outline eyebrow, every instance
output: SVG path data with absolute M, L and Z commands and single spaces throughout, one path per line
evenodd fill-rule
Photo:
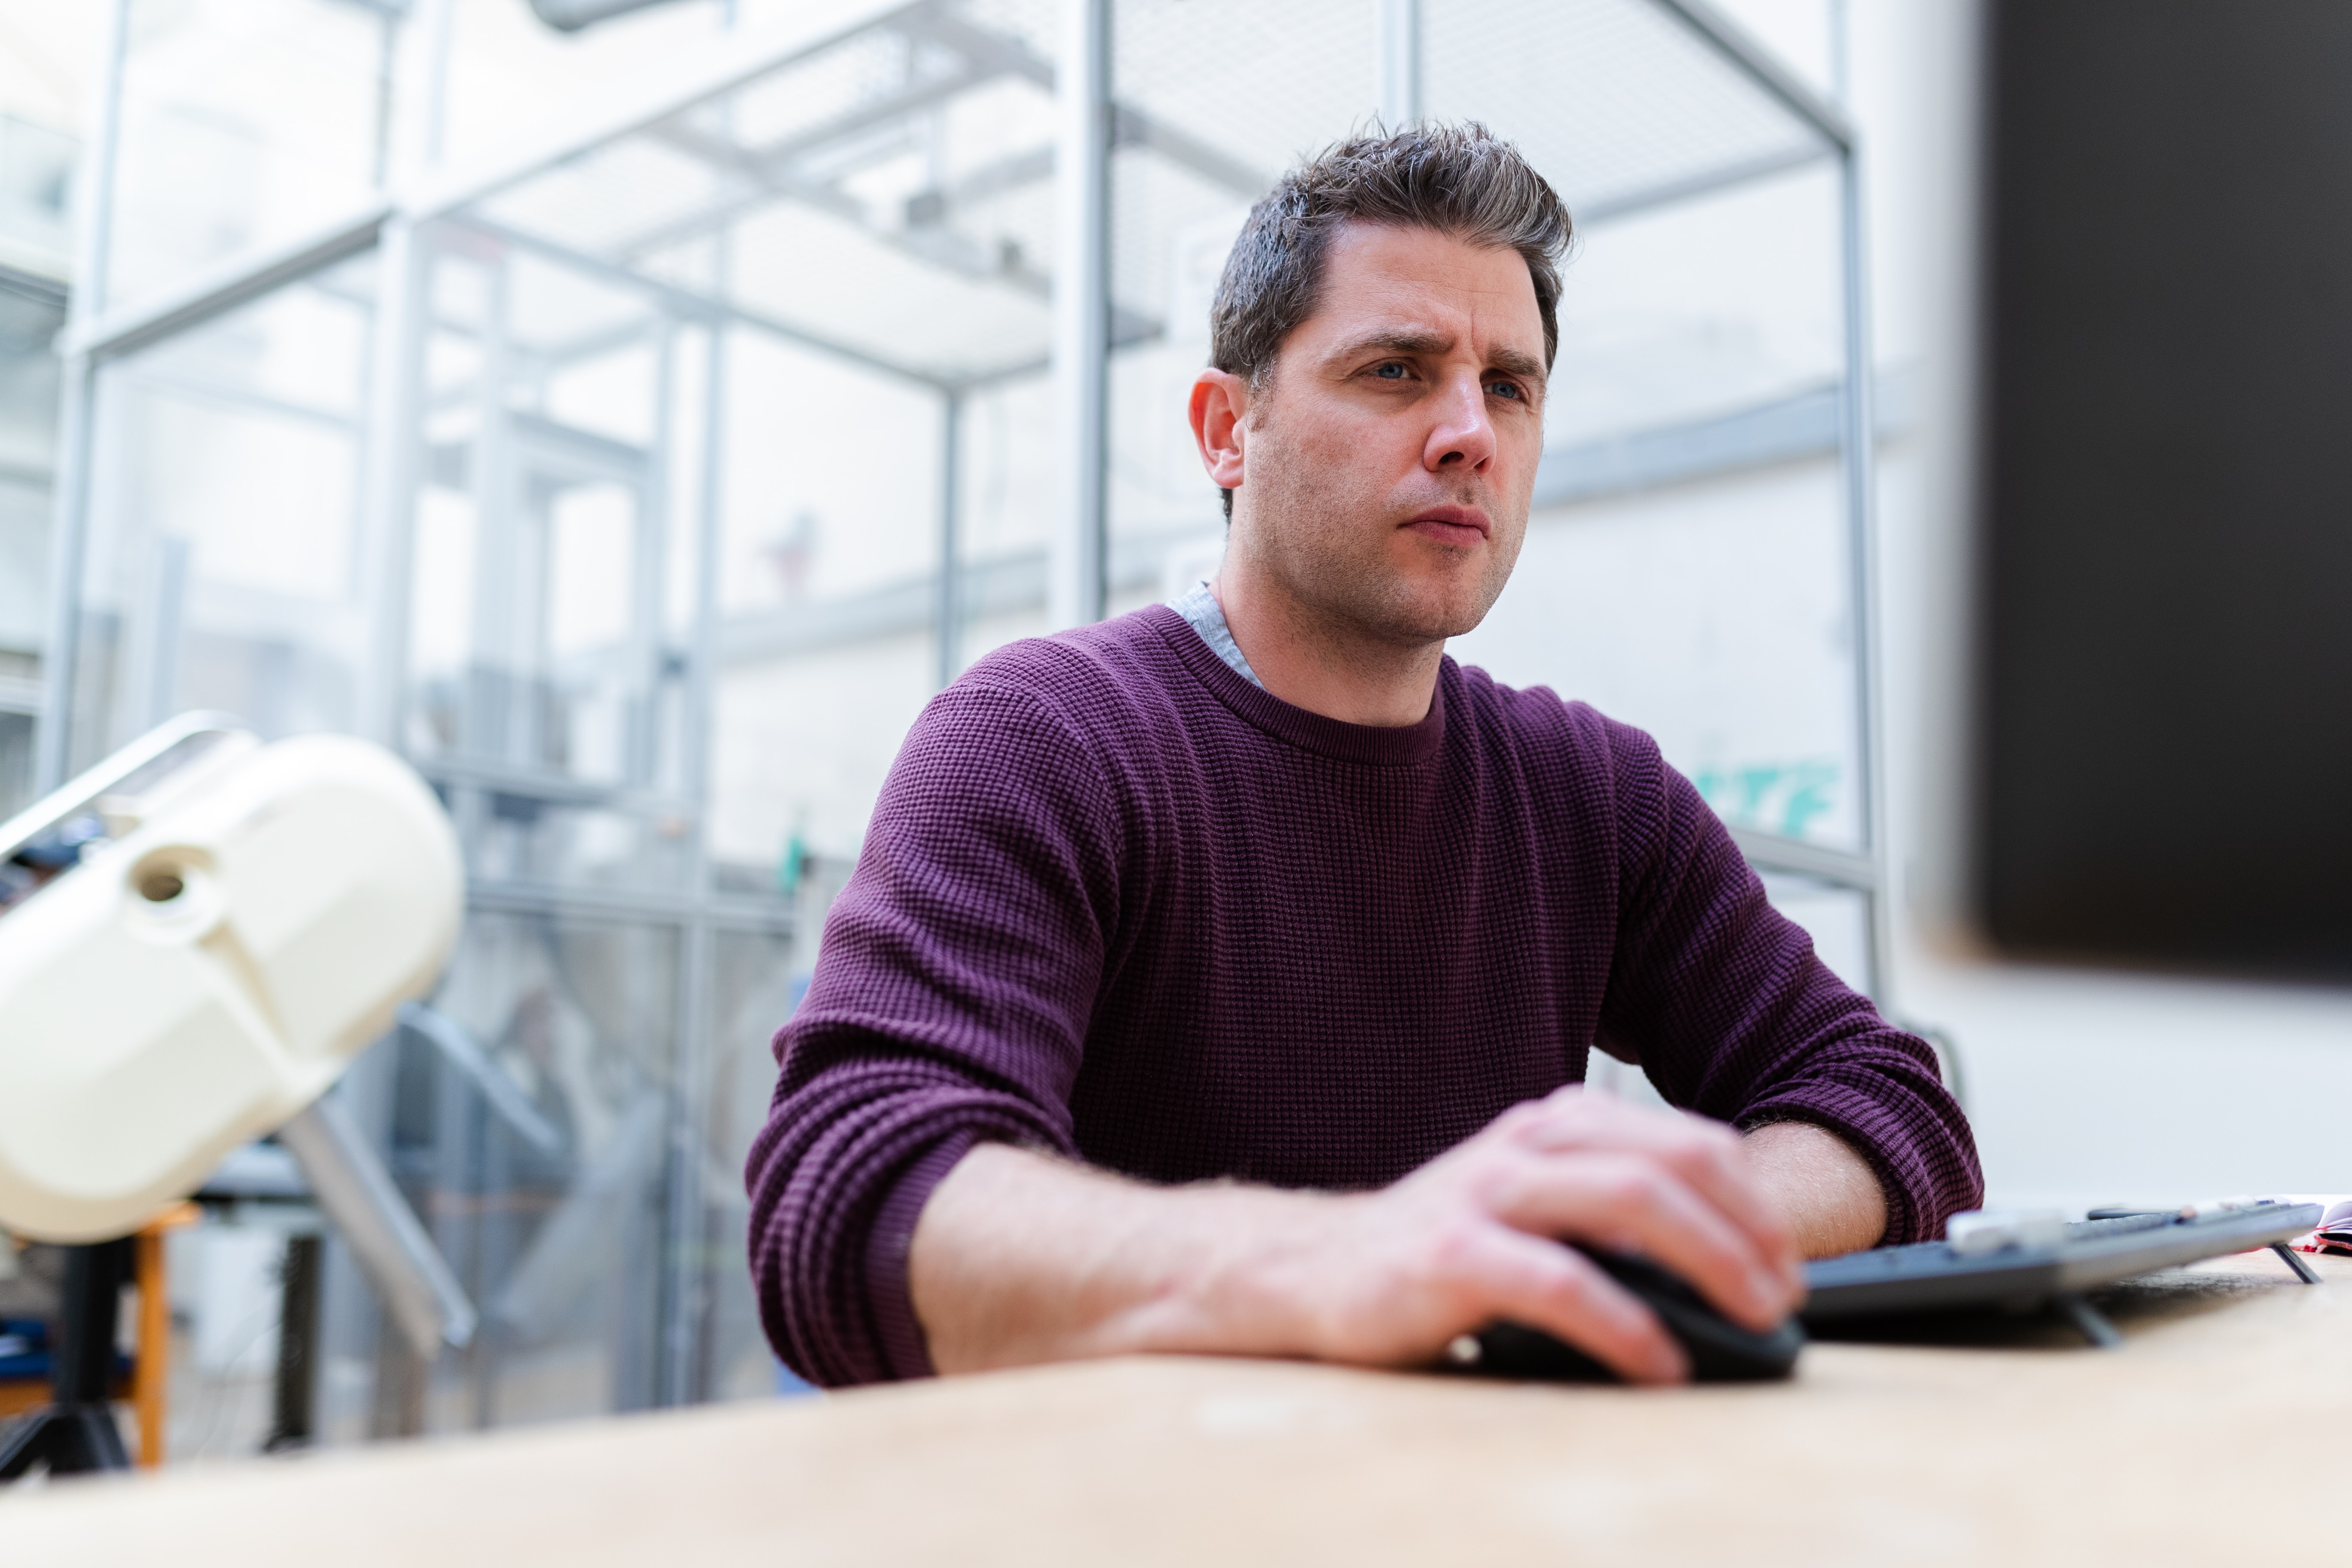
M 1374 331 L 1345 343 L 1329 357 L 1334 360 L 1352 359 L 1369 352 L 1378 350 L 1403 355 L 1426 356 L 1445 354 L 1454 347 L 1454 339 L 1435 332 L 1402 329 Z M 1549 373 L 1539 360 L 1517 349 L 1502 346 L 1492 353 L 1490 363 L 1494 369 L 1545 385 Z

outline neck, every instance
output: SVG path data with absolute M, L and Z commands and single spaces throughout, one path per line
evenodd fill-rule
M 1212 587 L 1235 642 L 1270 694 L 1297 707 L 1344 722 L 1380 727 L 1410 726 L 1428 717 L 1444 648 L 1444 640 L 1400 645 L 1338 622 L 1299 599 L 1231 550 Z

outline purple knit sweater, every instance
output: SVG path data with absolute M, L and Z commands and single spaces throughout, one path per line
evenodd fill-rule
M 1816 959 L 1805 932 L 1775 911 L 1719 822 L 1647 736 L 1540 688 L 1518 691 L 1445 660 L 1429 717 L 1409 729 L 1357 727 L 1286 705 L 1229 668 L 1174 611 L 1157 605 L 1098 626 L 999 649 L 931 703 L 908 735 L 878 802 L 857 870 L 832 910 L 811 988 L 776 1043 L 782 1068 L 770 1120 L 749 1157 L 751 1261 L 767 1334 L 786 1363 L 829 1386 L 930 1372 L 906 1279 L 912 1226 L 931 1187 L 977 1140 L 1017 1141 L 1157 1183 L 1227 1176 L 1287 1187 L 1357 1190 L 1389 1184 L 1476 1131 L 1508 1106 L 1582 1079 L 1595 1043 L 1636 1058 L 1672 1102 L 1729 1122 L 1801 1119 L 1837 1131 L 1869 1158 L 1886 1189 L 1890 1244 L 1928 1237 L 1981 1192 L 1973 1141 L 1924 1043 L 1892 1028 Z

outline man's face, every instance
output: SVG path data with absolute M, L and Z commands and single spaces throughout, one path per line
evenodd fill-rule
M 1332 237 L 1318 310 L 1282 342 L 1271 385 L 1255 395 L 1238 437 L 1245 467 L 1235 507 L 1235 532 L 1301 609 L 1380 641 L 1417 646 L 1467 632 L 1482 620 L 1506 584 L 1521 545 L 1541 443 L 1545 369 L 1542 323 L 1527 263 L 1512 249 L 1478 247 L 1428 229 L 1349 225 Z

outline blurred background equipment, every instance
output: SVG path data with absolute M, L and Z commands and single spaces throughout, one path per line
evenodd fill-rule
M 2323 0 L 1996 2 L 1986 51 L 1975 834 L 1971 867 L 1976 919 L 1999 949 L 2017 957 L 2352 982 L 2352 822 L 2342 792 L 2352 773 L 2352 10 Z
M 364 741 L 318 734 L 263 744 L 235 721 L 198 712 L 163 725 L 0 826 L 0 859 L 31 869 L 39 884 L 8 906 L 0 931 L 0 1227 L 68 1247 L 52 1355 L 54 1402 L 0 1436 L 0 1480 L 44 1461 L 52 1472 L 119 1467 L 126 1460 L 111 1415 L 118 1296 L 130 1280 L 130 1235 L 168 1205 L 196 1190 L 234 1149 L 274 1131 L 297 1158 L 404 1331 L 430 1345 L 470 1336 L 472 1310 L 374 1156 L 338 1107 L 313 1101 L 390 1024 L 398 1006 L 434 986 L 457 934 L 462 878 L 453 835 L 437 802 L 406 766 Z M 142 1309 L 160 1311 L 157 1283 L 148 1284 Z

